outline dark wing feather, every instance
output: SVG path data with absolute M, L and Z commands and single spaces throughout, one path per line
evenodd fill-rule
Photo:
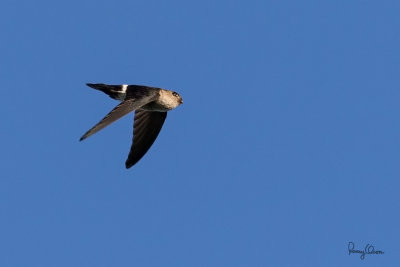
M 126 168 L 130 168 L 135 164 L 142 158 L 152 145 L 157 137 L 160 131 L 167 116 L 167 112 L 153 112 L 141 110 L 135 110 L 134 127 L 134 132 L 132 145 L 128 157 L 126 161 Z
M 135 109 L 134 101 L 129 100 L 127 101 L 122 102 L 118 105 L 110 112 L 99 122 L 93 127 L 84 134 L 80 139 L 80 141 L 81 141 L 92 135 L 97 132 L 104 128 L 113 122 L 121 118 L 125 115 L 131 112 Z
M 152 91 L 151 93 L 147 92 L 146 95 L 143 93 L 138 95 L 137 97 L 131 96 L 131 98 L 122 102 L 118 105 L 110 112 L 98 123 L 81 137 L 80 140 L 81 141 L 85 139 L 91 135 L 99 131 L 113 122 L 117 120 L 136 109 L 140 108 L 141 106 L 145 105 L 154 100 L 157 96 L 156 92 Z

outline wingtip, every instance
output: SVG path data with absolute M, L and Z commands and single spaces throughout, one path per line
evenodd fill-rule
M 126 169 L 128 169 L 132 167 L 133 165 L 133 164 L 126 162 L 125 165 Z
M 127 169 L 129 169 L 134 166 L 134 165 L 138 162 L 131 159 L 127 159 L 125 163 L 126 170 Z

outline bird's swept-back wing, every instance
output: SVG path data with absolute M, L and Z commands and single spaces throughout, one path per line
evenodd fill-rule
M 110 112 L 98 123 L 81 137 L 80 140 L 81 141 L 99 131 L 113 122 L 119 119 L 125 115 L 141 107 L 142 106 L 147 104 L 152 101 L 157 97 L 156 92 L 152 92 L 152 93 L 145 95 L 142 94 L 137 96 L 138 97 L 130 96 L 133 97 L 122 102 L 118 105 Z
M 130 168 L 140 160 L 149 149 L 154 142 L 158 135 L 160 131 L 167 116 L 167 112 L 155 112 L 140 110 L 135 110 L 134 127 L 134 132 L 132 144 L 128 157 L 126 161 L 126 168 Z

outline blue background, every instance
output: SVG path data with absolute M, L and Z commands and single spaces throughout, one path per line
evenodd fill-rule
M 127 1 L 22 1 L 2 0 L 0 4 L 0 69 L 1 95 L 0 266 L 399 266 L 400 152 L 399 100 L 400 66 L 400 1 L 339 0 L 335 1 L 163 1 L 157 0 Z M 118 103 L 104 94 L 85 86 L 85 82 L 117 84 L 124 83 L 150 85 L 174 90 L 182 95 L 185 104 L 170 112 L 156 143 L 137 165 L 127 171 L 123 166 L 131 144 L 132 128 L 132 113 L 83 142 L 78 138 Z M 347 249 L 349 240 L 360 250 L 369 243 L 386 253 L 382 255 L 367 255 L 363 262 L 357 254 L 349 255 Z

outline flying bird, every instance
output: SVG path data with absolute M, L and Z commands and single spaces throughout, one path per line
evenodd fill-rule
M 96 84 L 87 83 L 87 86 L 103 92 L 112 98 L 122 102 L 112 110 L 98 123 L 84 134 L 80 139 L 81 141 L 101 130 L 113 122 L 121 118 L 131 112 L 135 110 L 134 121 L 134 130 L 132 143 L 128 157 L 125 163 L 127 169 L 133 166 L 142 158 L 152 145 L 159 133 L 167 116 L 167 112 L 175 108 L 183 103 L 182 97 L 176 92 L 160 88 L 138 85 L 126 85 L 128 84 L 118 85 Z

